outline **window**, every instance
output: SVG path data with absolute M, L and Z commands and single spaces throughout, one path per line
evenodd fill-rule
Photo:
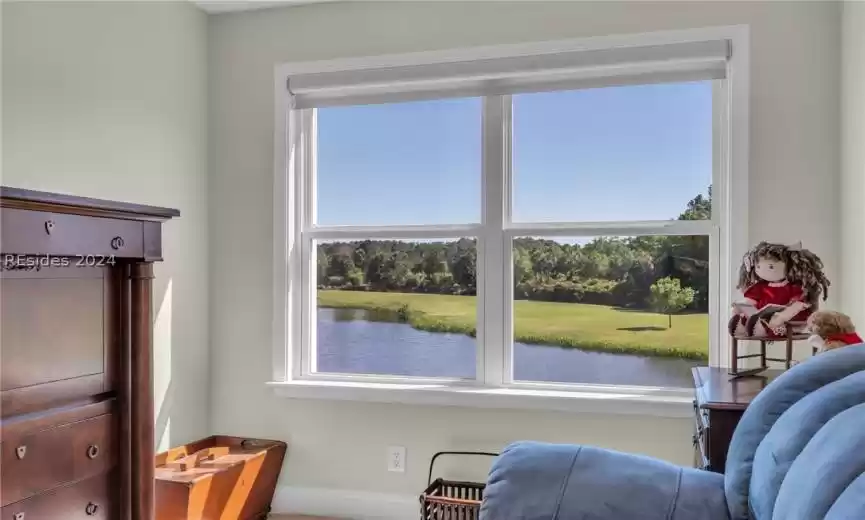
M 525 388 L 683 388 L 691 385 L 690 367 L 724 359 L 722 309 L 728 307 L 733 283 L 730 259 L 745 248 L 733 218 L 745 214 L 742 146 L 731 125 L 744 91 L 731 81 L 730 37 L 680 43 L 570 50 L 537 54 L 501 51 L 500 56 L 421 63 L 285 72 L 289 90 L 278 88 L 285 132 L 277 132 L 277 287 L 275 295 L 277 380 L 359 381 Z
M 318 288 L 315 321 L 316 336 L 309 351 L 311 372 L 337 374 L 374 374 L 378 375 L 474 379 L 477 347 L 475 335 L 477 321 L 476 302 L 476 262 L 477 240 L 473 238 L 453 239 L 371 239 L 316 243 Z
M 569 237 L 514 237 L 511 248 L 514 268 L 513 346 L 513 379 L 546 382 L 684 387 L 692 385 L 691 367 L 708 362 L 709 344 L 708 302 L 710 297 L 709 273 L 718 261 L 710 262 L 711 190 L 713 171 L 713 82 L 703 81 L 599 88 L 513 95 L 513 221 L 524 227 L 557 221 L 559 233 L 578 233 Z M 704 234 L 690 236 L 659 234 L 629 236 L 593 235 L 592 223 L 617 224 L 624 232 L 638 233 L 635 222 L 687 219 L 687 231 L 700 229 Z M 680 288 L 664 299 L 657 281 L 667 279 Z M 675 321 L 662 314 L 667 311 L 677 314 Z
M 513 221 L 518 222 L 596 222 L 666 220 L 679 217 L 687 202 L 698 194 L 707 195 L 707 187 L 712 184 L 712 81 L 669 83 L 513 95 Z M 691 216 L 696 219 L 710 219 L 709 211 Z
M 687 387 L 692 385 L 691 367 L 707 364 L 709 351 L 709 297 L 710 242 L 708 235 L 653 235 L 645 236 L 516 237 L 512 242 L 514 279 L 513 306 L 513 379 L 517 381 L 670 387 Z
M 480 223 L 481 146 L 481 99 L 470 98 L 373 105 L 323 108 L 316 111 L 315 162 L 315 226 L 347 225 L 358 226 L 454 224 Z

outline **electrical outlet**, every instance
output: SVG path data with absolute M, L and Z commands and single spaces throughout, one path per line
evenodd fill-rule
M 401 446 L 389 446 L 387 450 L 387 468 L 389 472 L 396 472 L 403 473 L 405 472 L 406 458 L 406 448 Z

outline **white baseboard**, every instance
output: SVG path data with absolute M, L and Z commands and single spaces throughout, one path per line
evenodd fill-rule
M 362 491 L 286 486 L 278 486 L 272 504 L 272 513 L 293 513 L 328 516 L 353 520 L 413 520 L 419 516 L 419 497 Z

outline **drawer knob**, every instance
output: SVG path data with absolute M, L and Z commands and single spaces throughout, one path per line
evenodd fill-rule
M 50 236 L 55 226 L 55 222 L 52 220 L 46 220 L 44 224 L 45 231 Z
M 118 250 L 121 248 L 125 245 L 123 238 L 119 236 L 115 236 L 111 241 L 110 244 L 113 250 Z
M 91 516 L 95 515 L 98 511 L 99 507 L 98 505 L 92 502 L 88 503 L 88 504 L 85 509 L 85 513 L 89 516 Z
M 18 512 L 13 515 L 13 520 L 24 520 L 25 517 L 25 513 L 23 512 Z
M 87 457 L 90 459 L 95 459 L 99 454 L 99 447 L 96 445 L 90 445 L 87 450 Z
M 27 447 L 23 445 L 22 446 L 18 446 L 16 449 L 16 455 L 19 460 L 23 460 L 25 458 L 27 451 Z

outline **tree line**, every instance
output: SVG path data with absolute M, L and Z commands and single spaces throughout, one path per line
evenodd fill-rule
M 686 308 L 701 312 L 708 311 L 708 272 L 709 244 L 707 236 L 647 236 L 642 237 L 599 237 L 583 243 L 562 243 L 547 239 L 517 238 L 513 244 L 514 297 L 518 299 L 599 304 L 636 308 L 657 307 L 657 293 L 653 298 L 652 285 L 666 278 L 694 293 Z M 461 295 L 475 295 L 477 291 L 477 248 L 475 239 L 463 238 L 454 241 L 414 242 L 391 240 L 374 240 L 320 243 L 317 252 L 317 283 L 320 288 L 352 290 L 415 292 Z M 689 201 L 679 220 L 707 220 L 711 213 L 711 186 L 707 197 L 701 194 Z

